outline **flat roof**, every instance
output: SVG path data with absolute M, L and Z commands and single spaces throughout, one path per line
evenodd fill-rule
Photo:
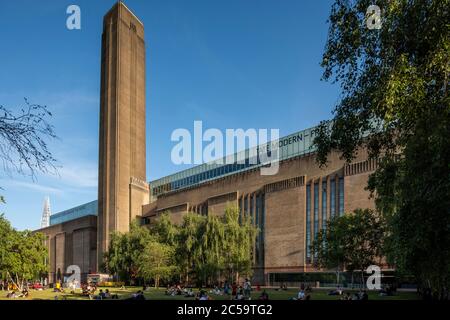
M 69 221 L 85 216 L 91 215 L 98 216 L 98 202 L 99 201 L 95 200 L 69 209 L 50 215 L 50 225 L 54 225 Z

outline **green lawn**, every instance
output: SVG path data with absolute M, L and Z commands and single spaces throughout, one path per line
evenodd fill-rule
M 14 300 L 29 300 L 33 299 L 38 300 L 40 299 L 53 300 L 57 297 L 59 301 L 63 299 L 72 300 L 88 300 L 88 297 L 81 296 L 81 291 L 77 290 L 75 294 L 65 293 L 56 293 L 49 289 L 42 291 L 37 291 L 31 290 L 29 298 L 17 298 Z M 168 296 L 164 294 L 165 290 L 164 288 L 159 289 L 151 288 L 145 292 L 145 298 L 153 300 L 194 300 L 194 298 L 186 298 L 182 296 Z M 395 296 L 387 297 L 381 297 L 375 292 L 369 292 L 369 300 L 416 300 L 418 298 L 415 292 L 398 292 Z M 285 291 L 279 291 L 272 289 L 268 289 L 267 292 L 271 300 L 287 300 L 290 298 L 295 297 L 298 291 L 297 289 L 289 289 Z M 133 292 L 143 289 L 140 287 L 128 287 L 124 290 L 117 288 L 109 288 L 109 291 L 118 295 L 120 299 L 130 298 Z M 338 300 L 339 297 L 327 295 L 328 290 L 320 289 L 313 289 L 311 296 L 311 300 Z M 212 299 L 217 300 L 230 300 L 229 296 L 209 294 Z M 7 292 L 5 291 L 0 291 L 0 300 L 5 300 Z M 253 291 L 252 294 L 252 299 L 257 299 L 261 292 Z M 107 288 L 98 288 L 104 290 Z

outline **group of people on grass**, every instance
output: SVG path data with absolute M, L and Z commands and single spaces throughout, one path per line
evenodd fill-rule
M 251 293 L 253 289 L 250 281 L 247 277 L 239 286 L 235 283 L 231 284 L 227 281 L 214 286 L 215 287 L 208 291 L 203 289 L 199 289 L 195 294 L 192 287 L 184 286 L 180 284 L 172 285 L 168 285 L 164 295 L 175 296 L 183 296 L 187 298 L 195 297 L 196 300 L 211 300 L 213 295 L 218 296 L 224 295 L 229 297 L 234 300 L 252 300 Z M 269 300 L 269 295 L 264 289 L 258 297 L 259 300 Z M 260 286 L 256 286 L 256 291 L 261 291 Z
M 19 288 L 14 282 L 5 280 L 0 280 L 0 291 L 7 291 L 6 297 L 9 298 L 25 298 L 29 297 L 30 293 L 30 289 L 39 290 L 43 290 L 43 286 L 38 282 L 32 283 L 25 283 L 22 288 L 22 290 L 19 290 Z
M 353 301 L 357 300 L 362 301 L 367 301 L 368 299 L 368 295 L 366 291 L 367 290 L 360 290 L 360 291 L 352 293 L 348 292 L 344 292 L 341 297 L 340 300 L 353 300 Z
M 227 296 L 233 300 L 251 300 L 253 288 L 250 281 L 247 277 L 240 285 L 226 281 L 215 286 L 209 290 L 199 288 L 196 292 L 190 287 L 179 284 L 173 285 L 168 285 L 165 294 L 171 296 L 181 296 L 198 300 L 211 300 L 215 296 Z M 45 289 L 40 283 L 28 283 L 24 285 L 23 290 L 19 290 L 15 284 L 4 280 L 0 280 L 0 290 L 8 290 L 6 298 L 25 298 L 30 296 L 30 289 L 39 290 Z M 81 295 L 86 296 L 94 300 L 119 299 L 118 294 L 113 294 L 107 289 L 100 289 L 97 294 L 97 285 L 94 283 L 81 284 Z M 338 300 L 357 300 L 364 301 L 369 299 L 368 294 L 366 290 L 352 291 L 344 291 L 339 285 L 335 290 L 328 291 L 328 295 L 333 296 L 338 296 Z M 290 298 L 290 300 L 310 300 L 312 291 L 311 287 L 302 283 L 296 296 Z M 143 289 L 133 293 L 129 299 L 136 300 L 145 300 L 144 292 L 148 290 L 148 286 L 144 285 Z M 377 293 L 381 296 L 390 296 L 395 294 L 395 287 L 389 285 L 384 287 Z M 269 295 L 265 289 L 261 291 L 260 285 L 255 286 L 256 292 L 261 292 L 257 296 L 257 300 L 269 300 Z M 64 287 L 60 280 L 53 285 L 53 292 L 64 293 Z M 76 285 L 67 284 L 67 288 L 72 289 L 70 293 L 75 294 Z M 288 290 L 286 284 L 281 284 L 277 291 L 284 291 Z M 432 299 L 430 289 L 430 300 Z M 122 286 L 122 290 L 126 288 Z M 54 299 L 58 299 L 57 295 Z
M 368 299 L 368 295 L 366 290 L 360 290 L 356 292 L 350 293 L 352 292 L 344 292 L 344 290 L 339 286 L 334 290 L 328 291 L 328 295 L 336 296 L 340 296 L 340 300 L 356 300 L 367 301 Z
M 308 285 L 304 286 L 306 285 L 303 283 L 302 283 L 296 297 L 294 297 L 290 300 L 297 300 L 301 301 L 306 300 L 310 300 L 311 298 L 311 294 L 312 290 L 310 286 Z M 287 287 L 285 287 L 280 290 L 287 290 Z
M 98 300 L 115 299 L 119 299 L 118 295 L 116 294 L 111 294 L 109 290 L 110 289 L 105 289 L 105 291 L 104 292 L 101 288 L 98 295 L 92 295 L 92 294 L 88 297 L 91 299 Z
M 27 298 L 29 296 L 29 292 L 27 287 L 24 287 L 22 291 L 19 293 L 15 290 L 8 292 L 8 293 L 6 297 L 9 298 Z
M 174 296 L 179 296 L 190 297 L 194 297 L 195 295 L 192 288 L 187 286 L 186 287 L 181 285 L 182 284 L 177 284 L 175 285 L 171 285 L 173 286 L 168 285 L 166 291 L 165 290 L 165 295 Z

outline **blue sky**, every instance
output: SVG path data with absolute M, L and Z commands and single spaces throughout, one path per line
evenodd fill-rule
M 125 2 L 144 23 L 147 55 L 147 179 L 152 180 L 186 168 L 172 164 L 169 154 L 175 143 L 170 141 L 171 132 L 177 128 L 193 129 L 193 120 L 202 120 L 204 128 L 279 128 L 282 136 L 317 124 L 320 120 L 330 118 L 332 110 L 338 98 L 339 88 L 335 85 L 321 81 L 322 69 L 319 65 L 327 36 L 327 20 L 332 1 L 268 0 L 175 0 L 169 1 L 129 0 Z M 60 139 L 51 143 L 50 148 L 61 167 L 57 176 L 39 175 L 37 181 L 17 175 L 9 176 L 0 170 L 0 185 L 7 202 L 0 209 L 15 227 L 35 229 L 39 226 L 44 197 L 49 194 L 53 213 L 97 198 L 98 132 L 100 73 L 100 45 L 103 15 L 116 2 L 111 0 L 81 1 L 48 0 L 32 1 L 18 0 L 10 1 L 0 0 L 0 104 L 13 109 L 23 104 L 23 96 L 32 102 L 47 105 L 53 113 L 52 123 Z M 81 7 L 81 30 L 67 30 L 66 25 L 66 9 L 72 3 Z

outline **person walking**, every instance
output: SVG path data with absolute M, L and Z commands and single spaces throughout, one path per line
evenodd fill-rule
M 244 294 L 245 299 L 250 300 L 251 300 L 251 284 L 248 278 L 246 278 L 243 286 Z

